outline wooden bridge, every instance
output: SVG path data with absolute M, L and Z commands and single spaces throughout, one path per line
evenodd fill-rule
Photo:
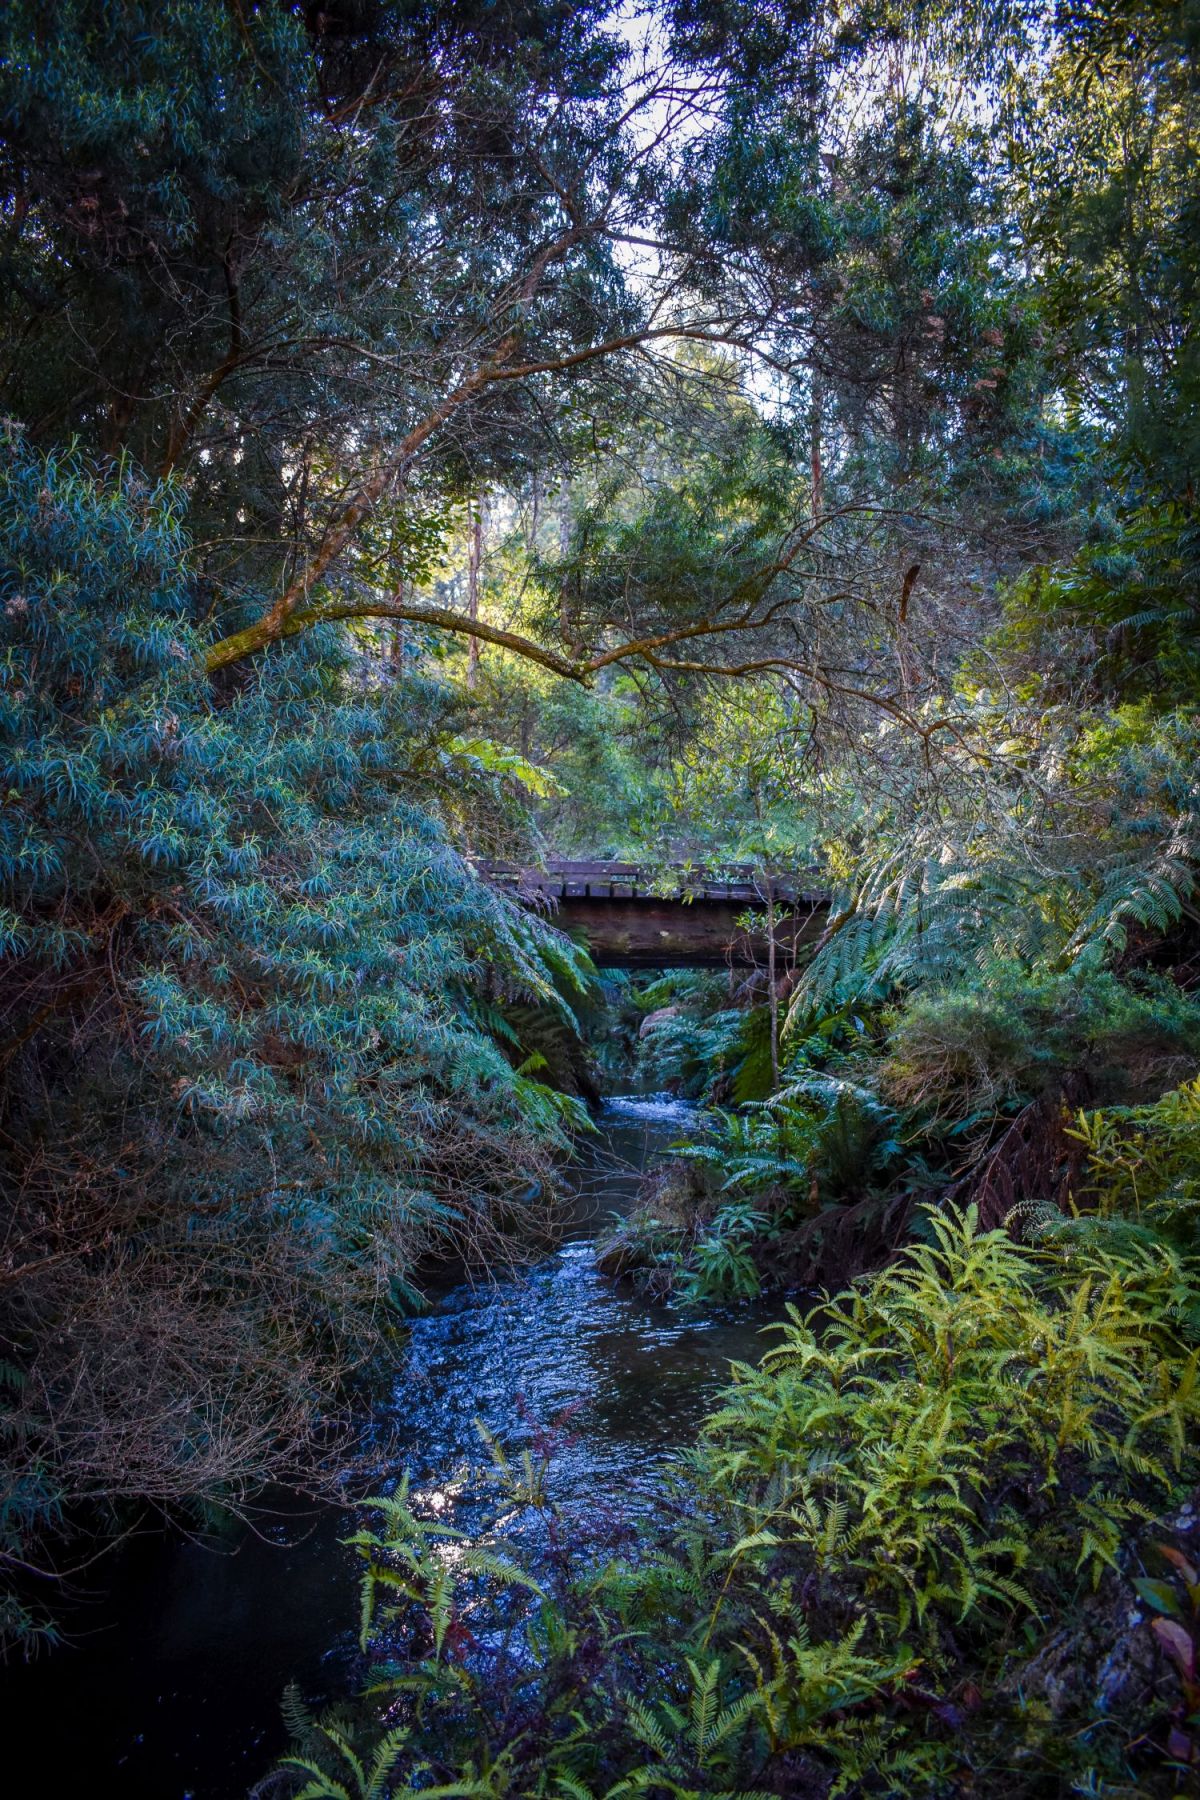
M 764 873 L 747 866 L 712 870 L 681 864 L 655 869 L 631 863 L 552 860 L 536 870 L 498 862 L 482 863 L 480 872 L 529 903 L 550 910 L 561 929 L 584 936 L 594 960 L 600 965 L 634 967 L 683 966 L 766 966 L 768 953 L 767 920 L 772 904 L 776 910 L 776 956 L 785 967 L 825 927 L 829 894 L 803 886 L 794 875 Z

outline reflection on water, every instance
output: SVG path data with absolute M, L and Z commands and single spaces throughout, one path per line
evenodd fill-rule
M 589 1244 L 569 1246 L 522 1282 L 506 1283 L 492 1291 L 458 1294 L 415 1328 L 408 1367 L 389 1411 L 412 1448 L 410 1463 L 419 1480 L 482 1454 L 476 1418 L 516 1449 L 570 1408 L 570 1438 L 552 1466 L 551 1496 L 561 1502 L 586 1502 L 598 1487 L 608 1495 L 642 1489 L 648 1470 L 699 1421 L 731 1358 L 754 1353 L 752 1324 L 743 1314 L 697 1322 L 666 1306 L 640 1301 L 596 1273 Z
M 396 1432 L 419 1483 L 446 1482 L 463 1463 L 482 1459 L 477 1418 L 514 1449 L 569 1410 L 569 1435 L 551 1466 L 550 1493 L 568 1512 L 610 1509 L 635 1519 L 654 1506 L 661 1464 L 703 1415 L 732 1358 L 755 1357 L 769 1309 L 745 1308 L 700 1317 L 651 1301 L 597 1273 L 591 1241 L 610 1216 L 632 1204 L 641 1168 L 694 1122 L 694 1109 L 668 1095 L 611 1099 L 602 1111 L 597 1135 L 581 1152 L 560 1251 L 524 1274 L 497 1283 L 459 1286 L 413 1326 L 402 1378 L 378 1409 L 380 1432 Z M 304 1539 L 281 1548 L 279 1530 L 242 1539 L 234 1554 L 156 1542 L 128 1554 L 114 1599 L 70 1623 L 78 1646 L 11 1680 L 31 1738 L 52 1745 L 64 1715 L 79 1746 L 77 1773 L 132 1800 L 237 1800 L 283 1745 L 278 1696 L 292 1677 L 314 1696 L 338 1691 L 352 1660 L 355 1566 L 338 1540 L 348 1529 L 343 1516 L 319 1516 Z

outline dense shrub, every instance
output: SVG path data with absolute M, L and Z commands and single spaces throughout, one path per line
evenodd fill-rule
M 266 1476 L 310 1469 L 344 1369 L 380 1340 L 381 1309 L 403 1294 L 416 1257 L 433 1242 L 486 1238 L 496 1213 L 548 1188 L 548 1158 L 562 1141 L 559 1102 L 519 1072 L 489 1030 L 496 998 L 569 1010 L 561 995 L 582 979 L 571 947 L 483 886 L 416 798 L 404 771 L 441 728 L 439 693 L 417 681 L 381 683 L 330 642 L 282 651 L 218 701 L 204 673 L 206 591 L 190 574 L 177 496 L 124 475 L 103 480 L 69 457 L 43 462 L 12 442 L 0 475 L 0 941 L 3 958 L 0 1162 L 4 1215 L 2 1353 L 11 1365 L 0 1494 L 12 1556 L 32 1523 L 78 1500 L 236 1498 Z
M 885 1092 L 898 1104 L 952 1124 L 961 1132 L 966 1121 L 1016 1107 L 1061 1084 L 1066 1074 L 1085 1080 L 1097 1100 L 1155 1098 L 1193 1069 L 1200 1058 L 1200 1005 L 1174 985 L 1149 976 L 1123 981 L 1110 971 L 1091 967 L 1060 973 L 1027 970 L 1009 962 L 988 966 L 986 982 L 965 980 L 924 988 L 895 1013 L 881 1076 Z

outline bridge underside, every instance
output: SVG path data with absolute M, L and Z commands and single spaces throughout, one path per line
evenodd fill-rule
M 647 869 L 629 862 L 551 859 L 533 870 L 512 863 L 486 862 L 479 869 L 494 883 L 528 904 L 548 909 L 557 926 L 583 937 L 597 965 L 631 967 L 765 967 L 769 958 L 766 931 L 767 895 L 773 893 L 778 907 L 775 941 L 778 957 L 786 968 L 823 930 L 829 911 L 829 893 L 802 888 L 794 872 L 783 876 L 747 866 L 710 870 L 687 864 L 672 865 L 678 884 L 671 892 L 672 866 Z
M 747 932 L 738 926 L 748 910 L 745 903 L 699 897 L 687 902 L 649 897 L 611 898 L 563 895 L 553 916 L 554 923 L 567 932 L 584 936 L 593 959 L 599 966 L 637 967 L 766 967 L 768 951 L 764 913 L 755 911 L 758 929 Z M 777 956 L 786 964 L 819 935 L 827 916 L 827 905 L 818 903 L 797 905 L 776 927 Z

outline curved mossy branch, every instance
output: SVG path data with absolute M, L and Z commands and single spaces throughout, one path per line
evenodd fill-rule
M 278 604 L 248 626 L 219 640 L 207 653 L 206 666 L 210 674 L 248 658 L 275 643 L 324 623 L 371 618 L 418 624 L 478 638 L 510 650 L 564 678 L 586 684 L 602 669 L 638 658 L 655 666 L 659 652 L 689 641 L 759 631 L 768 626 L 795 596 L 788 594 L 767 603 L 768 592 L 777 578 L 791 569 L 804 547 L 833 519 L 846 512 L 877 509 L 847 506 L 798 532 L 776 558 L 742 579 L 712 613 L 671 629 L 628 640 L 588 656 L 570 659 L 530 638 L 447 608 L 407 604 L 395 596 L 294 606 L 282 612 Z M 829 598 L 851 598 L 840 593 Z
M 376 602 L 349 602 L 309 608 L 293 613 L 277 627 L 264 618 L 222 639 L 207 652 L 206 667 L 210 674 L 256 654 L 273 643 L 300 634 L 319 625 L 359 618 L 377 618 L 424 625 L 464 635 L 472 635 L 510 650 L 560 676 L 586 684 L 592 671 L 588 665 L 573 663 L 524 636 L 443 608 L 400 605 L 383 600 Z

